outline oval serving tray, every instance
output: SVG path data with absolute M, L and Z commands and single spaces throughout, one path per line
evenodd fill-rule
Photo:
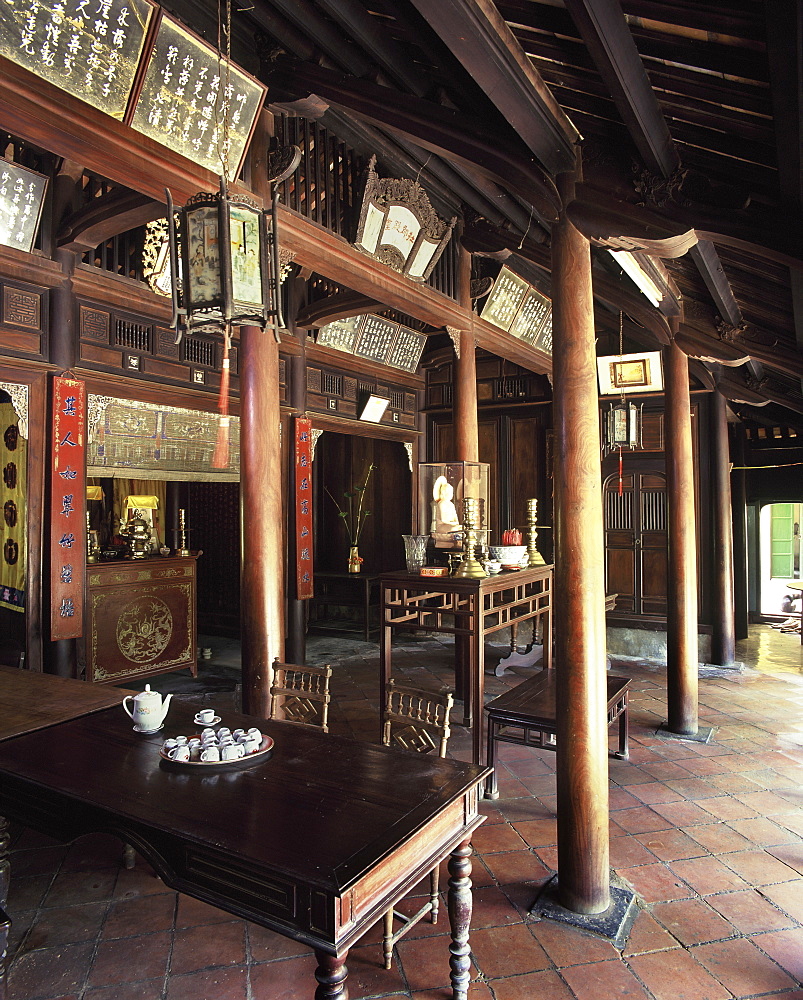
M 268 759 L 271 755 L 274 747 L 274 739 L 264 735 L 260 749 L 237 760 L 213 762 L 201 761 L 176 761 L 169 758 L 161 748 L 160 751 L 160 765 L 166 769 L 199 773 L 235 770 L 246 768 Z

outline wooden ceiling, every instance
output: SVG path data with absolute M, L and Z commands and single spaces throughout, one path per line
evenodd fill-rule
M 549 232 L 559 207 L 553 177 L 573 164 L 575 142 L 581 142 L 585 178 L 571 217 L 594 243 L 601 332 L 617 328 L 619 308 L 626 312 L 629 340 L 652 345 L 666 340 L 667 319 L 645 316 L 644 302 L 603 251 L 624 239 L 659 253 L 681 296 L 680 337 L 702 382 L 719 385 L 746 418 L 803 426 L 803 276 L 801 134 L 803 115 L 803 0 L 422 0 L 255 0 L 252 8 L 238 14 L 238 39 L 253 37 L 271 102 L 304 111 L 314 104 L 333 127 L 350 128 L 381 155 L 422 164 L 422 182 L 453 198 L 466 220 L 464 245 L 478 253 L 510 252 L 531 266 L 549 269 Z

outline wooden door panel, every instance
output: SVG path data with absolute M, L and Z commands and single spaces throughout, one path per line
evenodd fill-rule
M 633 612 L 635 608 L 635 561 L 633 549 L 608 549 L 607 553 L 606 564 L 606 593 L 614 593 L 618 594 L 616 606 L 617 610 Z

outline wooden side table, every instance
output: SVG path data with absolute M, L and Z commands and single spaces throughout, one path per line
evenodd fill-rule
M 384 704 L 386 686 L 392 671 L 392 638 L 394 632 L 412 631 L 450 634 L 455 636 L 455 655 L 456 693 L 464 705 L 464 725 L 472 729 L 473 762 L 479 764 L 482 758 L 484 685 L 484 646 L 486 637 L 504 628 L 512 628 L 530 620 L 535 628 L 539 621 L 543 634 L 543 661 L 546 668 L 551 666 L 551 617 L 552 565 L 543 565 L 477 580 L 454 577 L 427 578 L 407 573 L 385 574 L 381 578 L 380 703 Z
M 503 742 L 540 749 L 557 751 L 556 696 L 556 670 L 544 670 L 502 694 L 485 706 L 488 717 L 487 763 L 492 769 L 495 765 L 496 743 Z M 628 695 L 631 678 L 607 675 L 607 717 L 608 725 L 619 719 L 619 745 L 615 757 L 628 760 Z M 497 778 L 495 770 L 486 780 L 485 798 L 498 798 Z

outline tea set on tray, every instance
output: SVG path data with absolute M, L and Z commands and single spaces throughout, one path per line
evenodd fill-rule
M 203 731 L 191 736 L 180 735 L 166 739 L 160 750 L 160 758 L 164 764 L 203 769 L 217 767 L 244 766 L 260 758 L 273 748 L 273 740 L 255 727 L 245 730 L 241 728 L 233 730 L 220 725 L 221 719 L 211 707 L 198 710 L 194 720 Z M 133 722 L 135 731 L 147 735 L 161 731 L 172 697 L 169 693 L 163 700 L 160 693 L 150 689 L 147 683 L 143 692 L 123 698 L 123 707 Z M 133 702 L 133 707 L 129 709 L 128 701 Z

